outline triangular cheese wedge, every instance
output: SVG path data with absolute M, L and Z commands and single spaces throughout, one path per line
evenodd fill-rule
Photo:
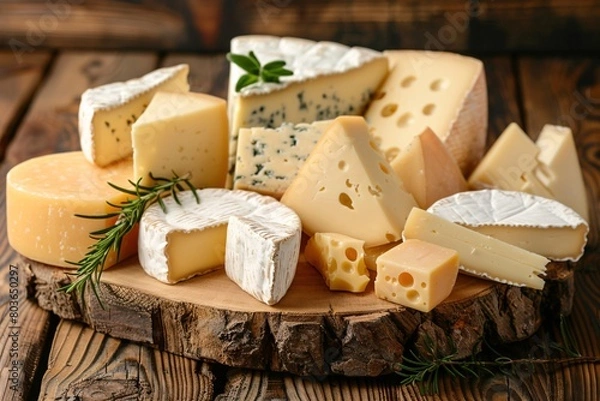
M 427 208 L 436 201 L 459 192 L 467 191 L 467 184 L 458 165 L 437 136 L 431 129 L 426 128 L 424 132 L 413 138 L 412 142 L 390 163 L 393 169 L 403 182 L 405 189 L 413 195 L 418 205 L 422 208 Z
M 280 201 L 289 206 L 297 212 L 302 221 L 303 229 L 307 234 L 312 235 L 317 232 L 334 232 L 365 241 L 365 246 L 372 246 L 398 240 L 409 212 L 416 203 L 412 195 L 404 190 L 403 185 L 370 137 L 367 124 L 361 116 L 343 116 L 337 118 L 323 135 Z

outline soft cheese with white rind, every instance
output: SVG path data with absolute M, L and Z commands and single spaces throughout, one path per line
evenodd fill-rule
M 104 166 L 124 158 L 132 154 L 131 126 L 144 111 L 156 91 L 181 92 L 186 92 L 190 89 L 187 80 L 189 65 L 181 64 L 172 67 L 160 68 L 141 77 L 123 82 L 117 82 L 88 89 L 82 95 L 79 110 L 79 131 L 81 148 L 86 158 L 95 165 Z
M 279 202 L 272 200 L 264 205 L 249 216 L 244 217 L 232 216 L 229 221 L 227 232 L 225 264 L 225 270 L 228 277 L 237 284 L 246 292 L 258 300 L 268 305 L 273 305 L 279 302 L 286 294 L 293 280 L 298 262 L 302 232 L 300 220 L 295 212 Z
M 163 199 L 168 213 L 163 212 L 158 202 L 152 205 L 143 213 L 139 228 L 138 251 L 140 264 L 150 276 L 167 283 L 174 283 L 197 275 L 206 273 L 222 267 L 224 263 L 227 227 L 229 218 L 233 216 L 244 217 L 251 219 L 255 216 L 264 216 L 265 211 L 272 211 L 275 199 L 248 191 L 209 188 L 196 191 L 198 202 L 190 189 L 177 194 L 180 204 L 171 196 Z
M 440 200 L 432 205 L 428 211 L 447 220 L 470 228 L 476 231 L 541 255 L 556 261 L 577 261 L 583 255 L 589 229 L 588 225 L 582 217 L 570 208 L 557 201 L 516 191 L 490 190 L 483 190 L 459 193 Z

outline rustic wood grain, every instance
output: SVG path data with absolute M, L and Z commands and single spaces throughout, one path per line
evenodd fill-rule
M 100 334 L 81 324 L 62 320 L 55 334 L 47 370 L 42 381 L 42 391 L 38 399 L 52 401 L 66 401 L 75 399 L 94 400 L 118 400 L 122 399 L 139 400 L 174 401 L 213 400 L 214 375 L 209 364 L 180 357 L 116 339 Z
M 161 62 L 161 66 L 165 67 L 185 63 L 190 66 L 189 81 L 190 87 L 190 91 L 210 94 L 216 96 L 226 99 L 227 95 L 229 74 L 229 63 L 224 54 L 208 55 L 198 55 L 186 53 L 169 53 Z

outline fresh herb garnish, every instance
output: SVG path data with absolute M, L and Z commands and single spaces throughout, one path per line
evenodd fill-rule
M 293 75 L 292 71 L 285 68 L 286 62 L 281 60 L 272 61 L 262 66 L 261 66 L 260 62 L 253 51 L 250 51 L 248 55 L 229 53 L 226 56 L 228 60 L 243 69 L 246 73 L 239 78 L 236 84 L 235 91 L 238 92 L 243 88 L 258 82 L 263 82 L 280 83 L 280 77 Z
M 78 266 L 75 279 L 69 284 L 59 290 L 69 293 L 76 291 L 82 295 L 89 284 L 101 305 L 102 304 L 99 293 L 101 275 L 108 256 L 113 252 L 119 257 L 123 239 L 140 221 L 143 213 L 152 203 L 158 202 L 163 211 L 167 212 L 163 197 L 171 195 L 178 204 L 180 204 L 177 193 L 186 189 L 191 189 L 198 203 L 200 200 L 197 193 L 188 176 L 179 177 L 175 172 L 172 179 L 150 176 L 157 184 L 151 186 L 144 186 L 140 184 L 141 178 L 136 182 L 129 180 L 134 189 L 129 189 L 118 186 L 109 182 L 109 186 L 133 197 L 117 205 L 107 201 L 108 205 L 117 209 L 118 211 L 102 215 L 75 215 L 79 217 L 93 219 L 106 219 L 118 217 L 113 225 L 90 233 L 90 237 L 96 241 L 82 259 L 77 262 L 67 262 Z

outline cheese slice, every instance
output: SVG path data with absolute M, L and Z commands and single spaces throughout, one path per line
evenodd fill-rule
M 428 126 L 437 134 L 456 161 L 464 174 L 470 173 L 482 157 L 486 142 L 488 118 L 487 92 L 484 67 L 480 60 L 451 53 L 441 52 L 401 50 L 383 52 L 390 59 L 391 71 L 366 112 L 365 117 L 377 142 L 389 161 L 393 160 L 407 145 Z
M 289 208 L 271 199 L 249 216 L 245 217 L 230 216 L 227 232 L 226 246 L 225 269 L 227 276 L 244 290 L 258 300 L 268 305 L 273 305 L 277 303 L 285 296 L 294 278 L 299 257 L 302 232 L 299 217 Z
M 550 261 L 544 257 L 491 237 L 482 234 L 444 219 L 420 209 L 414 208 L 408 217 L 403 234 L 403 239 L 418 239 L 452 249 L 458 252 L 461 264 L 460 269 L 468 273 L 472 274 L 510 285 L 525 286 L 541 290 L 544 286 L 544 280 L 537 275 L 545 275 L 546 264 Z
M 233 216 L 251 219 L 261 219 L 276 209 L 273 205 L 280 205 L 273 198 L 246 191 L 211 188 L 196 191 L 199 201 L 194 196 L 192 191 L 183 191 L 178 195 L 179 205 L 173 197 L 164 198 L 164 204 L 168 210 L 165 214 L 157 202 L 144 211 L 140 224 L 138 246 L 139 260 L 142 267 L 150 276 L 167 283 L 173 283 L 223 267 L 224 263 L 228 220 Z M 271 227 L 278 227 L 277 221 L 273 221 Z
M 365 262 L 364 241 L 360 240 L 336 233 L 316 233 L 307 243 L 304 251 L 304 255 L 307 261 L 317 269 L 323 277 L 327 286 L 333 291 L 363 292 L 370 281 L 369 274 Z
M 584 181 L 572 132 L 570 128 L 561 126 L 545 125 L 538 137 L 536 144 L 540 150 L 537 158 L 540 164 L 535 173 L 539 181 L 545 186 L 555 199 L 570 207 L 582 216 L 585 220 L 589 222 L 589 211 Z
M 230 106 L 230 155 L 231 171 L 233 174 L 239 128 L 257 126 L 271 128 L 279 127 L 283 122 L 300 123 L 331 119 L 341 115 L 359 115 L 363 113 L 371 97 L 383 80 L 388 71 L 388 62 L 382 53 L 364 48 L 347 46 L 331 42 L 314 42 L 305 39 L 256 35 L 234 37 L 231 42 L 231 53 L 247 55 L 251 50 L 255 53 L 262 65 L 275 60 L 282 60 L 286 62 L 286 67 L 294 72 L 293 76 L 281 77 L 281 83 L 258 83 L 242 89 L 239 93 L 235 93 L 235 84 L 244 71 L 234 64 L 230 65 L 229 89 L 228 102 Z
M 490 190 L 480 190 L 461 193 L 442 199 L 431 206 L 427 211 L 445 219 L 543 256 L 555 261 L 577 261 L 583 255 L 589 229 L 588 224 L 572 209 L 557 201 L 516 191 Z
M 240 129 L 239 134 L 234 179 L 234 189 L 250 190 L 277 198 L 281 197 L 316 144 L 323 133 L 331 124 L 331 119 L 307 124 L 299 124 L 285 123 L 274 129 L 258 127 Z
M 228 126 L 225 100 L 207 94 L 167 92 L 158 91 L 154 96 L 146 110 L 132 126 L 132 134 L 134 177 L 141 178 L 142 185 L 154 185 L 155 181 L 149 176 L 170 178 L 174 173 L 180 176 L 188 175 L 191 182 L 196 188 L 215 187 L 224 187 L 227 173 Z
M 459 258 L 457 251 L 416 239 L 409 239 L 381 255 L 377 261 L 377 276 L 375 282 L 375 293 L 379 298 L 424 312 L 429 312 L 449 296 L 452 291 L 458 275 Z
M 368 132 L 368 127 L 362 117 L 354 116 L 343 116 L 337 118 L 323 135 L 280 201 L 289 206 L 297 212 L 302 221 L 304 231 L 311 236 L 318 232 L 334 232 L 365 241 L 365 246 L 372 246 L 394 241 L 399 239 L 407 216 L 411 208 L 416 205 L 413 197 L 403 189 L 402 184 L 391 168 L 389 164 L 377 149 Z
M 65 267 L 75 267 L 70 262 L 77 262 L 81 260 L 96 241 L 90 238 L 90 233 L 112 226 L 116 219 L 87 219 L 75 215 L 99 216 L 118 211 L 107 203 L 119 204 L 127 200 L 127 195 L 108 186 L 108 182 L 127 188 L 132 175 L 132 162 L 128 160 L 116 163 L 106 168 L 100 168 L 88 162 L 81 152 L 65 152 L 33 158 L 14 166 L 6 175 L 6 224 L 9 244 L 22 255 L 30 259 L 50 265 Z M 136 253 L 137 234 L 135 229 L 123 239 L 120 258 L 123 259 Z M 117 255 L 111 252 L 104 267 L 109 267 L 117 262 Z
M 177 66 L 158 69 L 139 78 L 104 85 L 86 90 L 82 95 L 79 110 L 79 131 L 81 148 L 86 158 L 91 162 L 100 166 L 104 166 L 132 155 L 131 127 L 144 111 L 155 93 L 159 90 L 173 92 L 187 92 L 189 88 L 187 77 L 189 69 L 188 65 L 182 64 Z
M 411 141 L 390 164 L 403 183 L 406 190 L 412 194 L 420 207 L 425 209 L 438 200 L 451 195 L 468 189 L 466 181 L 459 167 L 441 141 L 430 128 L 426 128 L 422 133 L 414 137 Z

